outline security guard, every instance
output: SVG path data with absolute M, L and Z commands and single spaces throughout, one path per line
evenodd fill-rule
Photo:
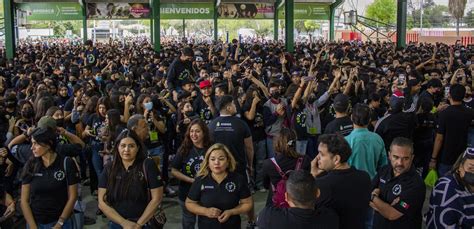
M 398 137 L 393 140 L 390 147 L 389 157 L 391 164 L 382 168 L 373 180 L 373 188 L 370 205 L 374 209 L 375 213 L 373 225 L 373 229 L 384 228 L 382 229 L 401 228 L 410 229 L 421 228 L 422 218 L 422 210 L 426 189 L 422 178 L 417 174 L 415 169 L 412 165 L 414 156 L 413 151 L 413 142 L 406 138 Z

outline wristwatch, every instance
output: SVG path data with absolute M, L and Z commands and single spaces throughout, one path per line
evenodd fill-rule
M 57 224 L 58 224 L 62 227 L 64 224 L 64 220 L 63 219 L 59 219 L 57 222 Z

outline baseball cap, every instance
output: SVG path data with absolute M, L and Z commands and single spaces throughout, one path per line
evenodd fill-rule
M 209 80 L 205 80 L 199 83 L 200 90 L 201 89 L 208 87 L 212 87 L 212 85 L 210 81 Z
M 463 154 L 463 158 L 472 159 L 474 159 L 474 148 L 468 147 Z
M 49 116 L 43 116 L 38 122 L 38 128 L 47 128 L 56 129 L 57 125 L 55 119 Z
M 196 56 L 195 61 L 198 62 L 202 62 L 203 60 L 204 59 L 200 56 Z
M 349 97 L 347 95 L 340 93 L 334 99 L 333 105 L 336 110 L 346 110 L 349 105 Z

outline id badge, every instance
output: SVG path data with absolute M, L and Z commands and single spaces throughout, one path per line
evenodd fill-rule
M 158 139 L 158 133 L 155 131 L 150 131 L 149 134 L 151 143 L 152 142 L 157 141 Z
M 309 128 L 309 134 L 314 135 L 318 134 L 317 133 L 317 129 L 318 128 L 313 127 Z

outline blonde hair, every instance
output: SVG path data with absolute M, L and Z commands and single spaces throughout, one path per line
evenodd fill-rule
M 216 143 L 209 148 L 206 153 L 203 161 L 201 164 L 200 169 L 197 175 L 197 176 L 201 176 L 204 177 L 208 175 L 210 170 L 209 167 L 209 160 L 210 156 L 213 151 L 220 150 L 224 152 L 228 162 L 227 170 L 228 172 L 232 172 L 235 170 L 237 162 L 233 156 L 230 151 L 225 145 L 220 143 Z

